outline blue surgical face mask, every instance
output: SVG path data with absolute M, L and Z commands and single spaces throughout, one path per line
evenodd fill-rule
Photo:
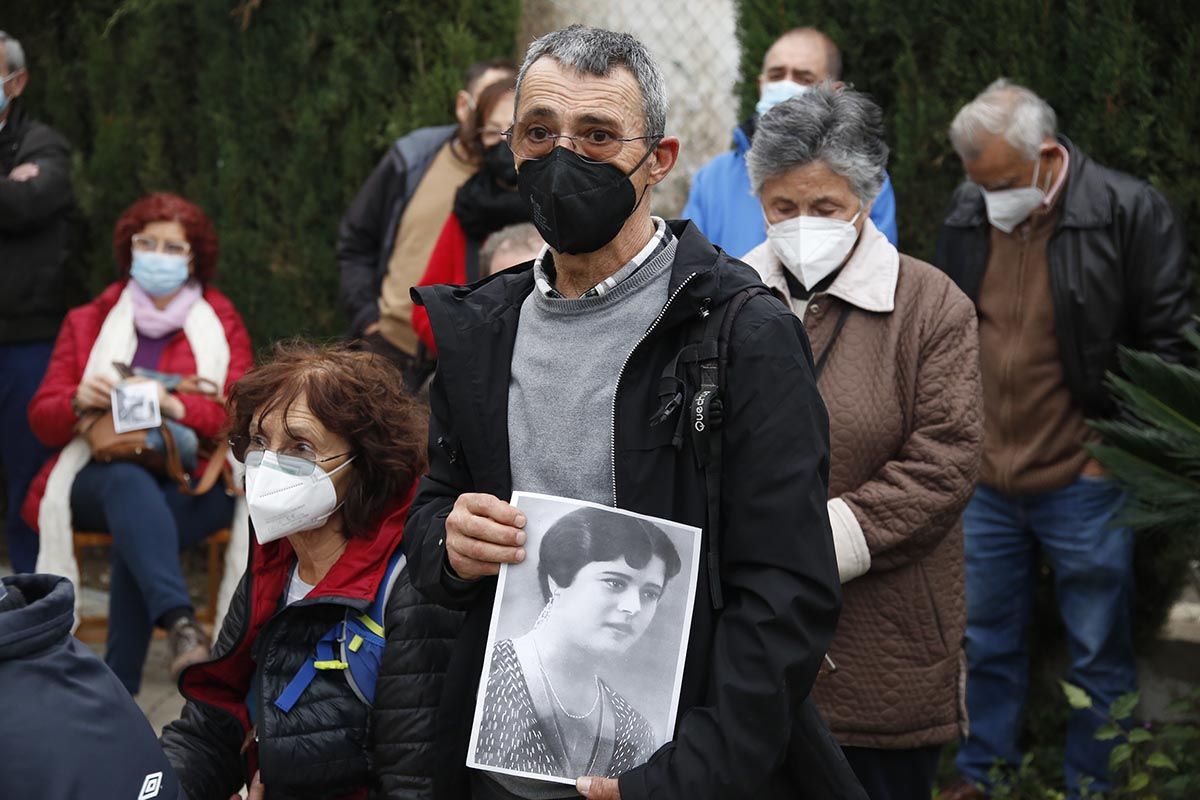
M 805 93 L 810 90 L 810 86 L 802 85 L 790 80 L 783 80 L 765 83 L 761 92 L 760 99 L 756 105 L 756 112 L 761 116 L 778 104 L 794 97 Z
M 152 296 L 159 297 L 170 295 L 182 287 L 189 277 L 188 270 L 189 260 L 187 256 L 152 252 L 144 252 L 134 251 L 130 275 L 144 291 Z
M 3 113 L 12 98 L 8 96 L 4 87 L 8 83 L 19 74 L 19 71 L 15 71 L 0 80 L 0 113 Z

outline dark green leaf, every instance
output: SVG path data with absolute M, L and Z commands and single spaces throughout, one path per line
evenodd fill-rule
M 1116 719 L 1123 720 L 1131 716 L 1137 705 L 1139 700 L 1139 693 L 1133 692 L 1118 697 L 1110 706 L 1110 713 Z

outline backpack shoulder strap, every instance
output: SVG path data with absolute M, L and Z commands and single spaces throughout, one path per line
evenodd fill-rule
M 276 707 L 288 714 L 320 670 L 341 670 L 352 691 L 367 705 L 373 705 L 375 689 L 386 640 L 385 635 L 386 606 L 397 581 L 406 564 L 406 559 L 402 549 L 398 547 L 391 557 L 371 605 L 356 617 L 350 608 L 344 617 L 319 639 L 312 655 L 301 667 L 275 701 Z
M 389 559 L 387 567 L 374 600 L 365 613 L 380 629 L 379 635 L 381 635 L 385 625 L 387 603 L 398 579 L 406 564 L 406 559 L 402 547 L 398 547 Z
M 722 458 L 723 390 L 728 360 L 728 349 L 734 322 L 746 303 L 755 296 L 770 293 L 766 286 L 758 285 L 740 291 L 723 304 L 719 311 L 710 313 L 705 320 L 699 360 L 700 386 L 692 401 L 689 424 L 697 460 L 704 473 L 706 486 L 708 541 L 707 556 L 711 601 L 715 611 L 724 607 L 720 578 L 720 515 Z

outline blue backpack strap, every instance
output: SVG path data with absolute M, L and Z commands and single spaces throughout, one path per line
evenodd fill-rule
M 315 678 L 318 670 L 346 670 L 349 666 L 340 656 L 338 649 L 340 634 L 344 627 L 344 623 L 334 627 L 319 639 L 314 649 L 314 657 L 305 662 L 274 703 L 283 713 L 288 713 Z
M 373 705 L 374 693 L 386 640 L 384 626 L 388 599 L 406 563 L 402 550 L 398 548 L 391 556 L 375 597 L 370 606 L 360 614 L 348 610 L 344 619 L 322 636 L 315 645 L 313 657 L 306 661 L 275 701 L 276 706 L 287 714 L 315 678 L 318 670 L 343 670 L 348 683 L 356 695 L 366 704 Z
M 372 605 L 366 612 L 346 621 L 347 640 L 343 642 L 343 657 L 349 666 L 346 676 L 352 690 L 368 705 L 373 705 L 376 685 L 386 644 L 384 623 L 386 618 L 386 607 L 394 586 L 406 564 L 405 555 L 398 549 L 389 559 L 388 565 Z

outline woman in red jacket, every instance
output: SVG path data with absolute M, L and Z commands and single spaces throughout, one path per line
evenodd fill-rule
M 76 427 L 82 415 L 93 409 L 108 411 L 112 389 L 120 378 L 113 363 L 127 364 L 157 382 L 161 417 L 176 425 L 177 439 L 218 437 L 227 419 L 221 399 L 168 391 L 172 376 L 200 376 L 226 391 L 252 364 L 251 344 L 242 320 L 230 301 L 210 284 L 216 270 L 218 242 L 211 220 L 195 205 L 173 194 L 157 193 L 138 200 L 119 218 L 114 231 L 114 254 L 123 278 L 105 289 L 96 299 L 67 313 L 47 372 L 29 407 L 30 426 L 47 446 L 63 448 L 32 484 L 23 516 L 41 532 L 38 570 L 78 578 L 71 546 L 72 529 L 104 530 L 113 536 L 111 590 L 106 661 L 131 693 L 137 693 L 150 637 L 155 624 L 168 630 L 172 674 L 208 656 L 209 638 L 197 624 L 179 561 L 179 550 L 229 525 L 235 503 L 220 484 L 201 496 L 188 496 L 162 477 L 133 462 L 95 463 Z

